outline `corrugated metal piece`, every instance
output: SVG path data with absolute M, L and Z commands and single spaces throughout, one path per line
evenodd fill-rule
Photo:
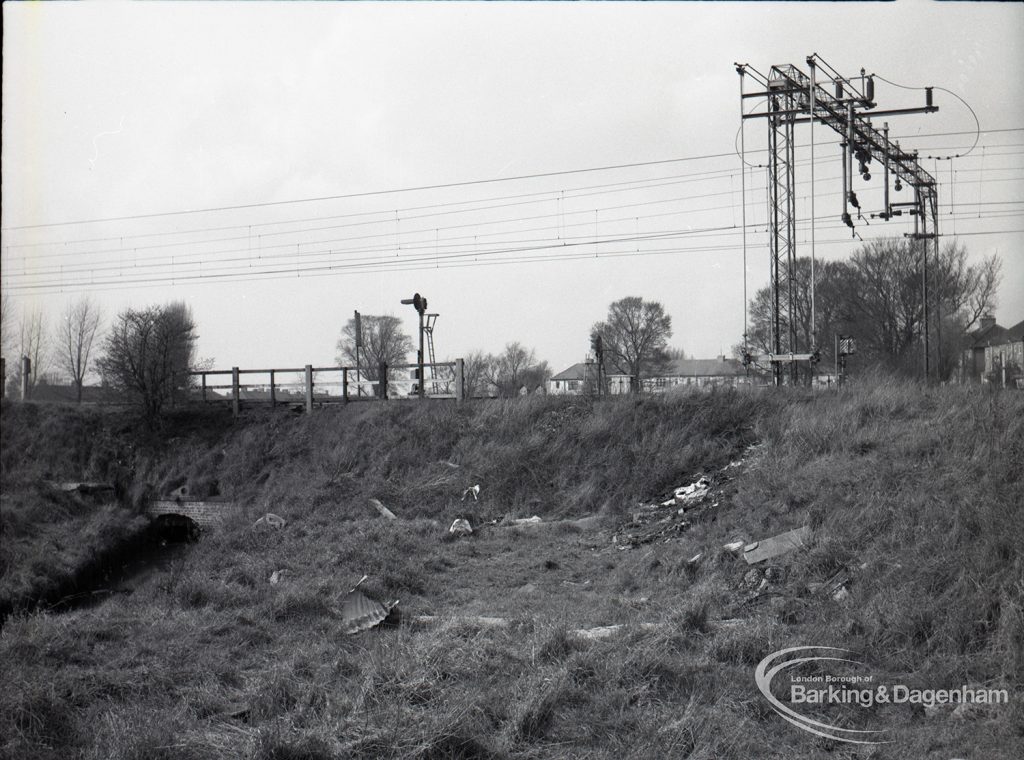
M 351 635 L 371 628 L 382 622 L 389 614 L 391 609 L 367 597 L 355 588 L 347 595 L 342 604 L 340 611 L 342 622 L 342 632 Z

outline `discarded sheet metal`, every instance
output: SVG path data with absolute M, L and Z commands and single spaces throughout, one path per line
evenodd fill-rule
M 268 513 L 257 520 L 253 525 L 264 525 L 276 529 L 283 528 L 287 524 L 285 519 L 273 513 Z
M 339 612 L 342 621 L 341 629 L 344 634 L 350 635 L 373 628 L 386 619 L 398 602 L 394 601 L 386 605 L 371 599 L 357 589 L 352 589 L 345 598 Z
M 477 484 L 464 490 L 462 494 L 461 501 L 465 501 L 467 497 L 471 495 L 474 501 L 477 501 L 481 488 L 479 484 Z
M 460 518 L 455 520 L 454 520 L 449 529 L 449 533 L 458 537 L 471 535 L 473 532 L 472 528 L 468 520 Z
M 370 498 L 369 501 L 371 506 L 383 517 L 387 519 L 393 520 L 397 519 L 395 514 L 390 511 L 382 502 L 374 498 Z
M 748 544 L 744 549 L 744 559 L 749 564 L 755 564 L 809 545 L 812 533 L 808 525 L 770 538 Z

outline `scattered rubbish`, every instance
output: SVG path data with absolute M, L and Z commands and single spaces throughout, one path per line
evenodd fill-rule
M 754 564 L 789 552 L 795 549 L 806 547 L 809 543 L 812 533 L 809 527 L 806 526 L 766 539 L 748 544 L 744 549 L 744 559 L 749 564 Z
M 656 623 L 638 623 L 633 625 L 623 624 L 611 625 L 585 629 L 576 629 L 568 631 L 569 636 L 579 639 L 586 640 L 600 640 L 608 638 L 628 629 L 649 630 L 656 630 L 662 626 Z
M 690 485 L 676 489 L 673 494 L 675 503 L 679 505 L 683 505 L 684 509 L 691 507 L 703 499 L 709 492 L 711 487 L 711 483 L 707 478 L 703 476 Z
M 444 461 L 443 464 L 453 469 L 459 469 L 460 465 L 452 462 L 450 461 Z
M 510 626 L 510 621 L 504 618 L 479 616 L 453 617 L 452 618 L 432 615 L 419 615 L 408 619 L 411 624 L 424 626 L 437 624 L 443 622 L 448 621 L 454 624 L 466 624 L 492 628 L 502 628 Z
M 275 529 L 283 528 L 287 524 L 285 519 L 273 513 L 268 513 L 257 520 L 253 525 L 265 525 Z
M 744 576 L 742 581 L 743 585 L 752 588 L 758 587 L 762 580 L 763 580 L 761 572 L 755 568 L 750 568 Z
M 591 584 L 590 580 L 579 582 L 567 580 L 563 580 L 561 583 L 566 586 L 573 587 L 583 587 L 587 586 Z
M 468 520 L 460 518 L 453 521 L 453 522 L 449 529 L 449 533 L 456 536 L 467 536 L 472 534 L 473 532 L 472 528 Z
M 696 566 L 700 562 L 704 555 L 703 552 L 697 554 L 692 557 L 687 561 L 687 565 L 692 566 Z
M 743 550 L 744 546 L 744 541 L 735 541 L 723 545 L 724 550 L 734 554 L 739 554 Z
M 824 583 L 812 583 L 807 586 L 808 590 L 812 593 L 826 595 L 830 596 L 837 601 L 841 601 L 849 596 L 846 586 L 852 578 L 850 571 L 846 569 L 842 569 L 829 577 Z
M 109 491 L 114 491 L 114 485 L 100 482 L 60 482 L 50 484 L 59 490 L 66 492 L 78 492 L 85 495 L 94 495 Z
M 369 502 L 382 517 L 392 520 L 397 519 L 395 514 L 393 513 L 376 498 L 370 498 Z
M 357 588 L 369 577 L 364 575 L 360 580 L 348 593 L 342 603 L 341 610 L 334 610 L 342 619 L 342 632 L 348 636 L 377 626 L 387 618 L 398 604 L 398 599 L 386 604 L 382 604 L 366 596 Z
M 221 713 L 223 717 L 239 720 L 247 720 L 250 712 L 251 707 L 243 702 L 232 702 L 227 705 Z
M 466 489 L 462 494 L 461 500 L 466 501 L 467 496 L 472 495 L 474 501 L 478 500 L 478 496 L 480 492 L 481 488 L 479 484 L 478 484 Z
M 535 515 L 529 518 L 520 518 L 512 520 L 511 524 L 514 526 L 527 526 L 539 524 L 543 520 L 538 516 Z
M 270 583 L 275 585 L 284 579 L 285 575 L 288 574 L 287 569 L 282 569 L 276 570 L 271 574 L 269 581 Z

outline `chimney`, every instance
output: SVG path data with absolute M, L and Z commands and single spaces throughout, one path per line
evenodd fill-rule
M 980 330 L 986 330 L 996 324 L 995 318 L 990 313 L 983 315 L 980 321 Z

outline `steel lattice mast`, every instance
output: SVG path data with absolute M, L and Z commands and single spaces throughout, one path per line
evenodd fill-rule
M 824 124 L 843 137 L 843 203 L 841 220 L 853 230 L 855 226 L 851 208 L 863 219 L 853 183 L 853 158 L 857 158 L 860 173 L 869 180 L 868 165 L 874 160 L 882 164 L 885 174 L 884 210 L 872 216 L 886 220 L 906 212 L 916 217 L 913 239 L 923 241 L 934 239 L 938 250 L 938 203 L 936 179 L 920 166 L 916 152 L 907 152 L 888 138 L 887 124 L 881 132 L 870 124 L 873 117 L 935 112 L 931 88 L 926 88 L 926 106 L 882 111 L 875 110 L 873 78 L 861 71 L 859 82 L 843 77 L 817 55 L 807 57 L 810 76 L 792 64 L 773 65 L 766 77 L 747 63 L 735 65 L 741 79 L 749 74 L 762 90 L 746 93 L 741 82 L 741 99 L 763 98 L 766 110 L 742 114 L 742 119 L 764 118 L 768 120 L 769 224 L 772 288 L 771 353 L 760 358 L 772 364 L 775 385 L 783 384 L 782 364 L 789 363 L 791 382 L 797 382 L 797 361 L 817 361 L 818 349 L 814 311 L 813 246 L 811 294 L 812 322 L 808 345 L 800 346 L 794 307 L 794 283 L 796 274 L 795 133 L 796 124 Z M 924 364 L 925 379 L 928 374 L 927 241 L 921 245 Z M 913 188 L 915 200 L 909 203 L 889 203 L 889 174 Z

